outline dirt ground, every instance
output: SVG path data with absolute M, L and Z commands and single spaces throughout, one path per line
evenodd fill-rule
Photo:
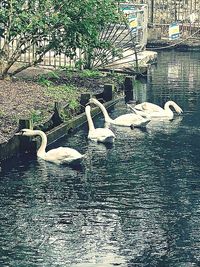
M 46 96 L 44 93 L 44 88 L 36 84 L 28 82 L 20 81 L 13 82 L 9 81 L 4 81 L 0 80 L 0 107 L 1 105 L 0 114 L 0 143 L 6 142 L 17 132 L 18 128 L 18 118 L 29 118 L 30 116 L 31 110 L 42 109 L 46 110 L 45 115 L 47 117 L 51 115 L 52 111 L 52 102 L 51 98 Z
M 39 68 L 33 68 L 22 72 L 12 81 L 6 80 L 0 80 L 0 143 L 7 142 L 18 130 L 18 121 L 20 118 L 23 119 L 30 118 L 31 112 L 34 110 L 42 111 L 44 121 L 48 120 L 53 114 L 54 104 L 55 100 L 51 97 L 46 95 L 46 88 L 33 81 L 42 73 L 46 73 L 50 70 Z M 78 87 L 82 87 L 87 88 L 89 92 L 93 93 L 97 93 L 102 91 L 104 81 L 101 80 L 84 78 L 82 80 L 78 77 L 73 77 L 68 79 L 64 79 L 64 84 L 73 84 Z M 63 102 L 67 101 L 67 99 L 63 99 Z M 59 79 L 57 83 L 60 83 Z

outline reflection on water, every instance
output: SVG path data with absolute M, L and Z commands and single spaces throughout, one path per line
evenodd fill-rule
M 13 160 L 3 166 L 0 175 L 0 266 L 31 266 L 98 267 L 166 266 L 172 267 L 181 266 L 200 266 L 200 244 L 199 240 L 200 230 L 200 189 L 199 176 L 200 133 L 199 68 L 198 64 L 200 56 L 198 53 L 181 53 L 167 52 L 159 54 L 158 66 L 152 68 L 142 99 L 162 105 L 170 98 L 176 101 L 184 110 L 183 116 L 177 116 L 173 121 L 153 121 L 149 123 L 146 131 L 124 127 L 111 126 L 117 137 L 114 144 L 110 147 L 87 141 L 87 124 L 74 135 L 63 139 L 54 146 L 66 145 L 86 154 L 83 165 L 78 167 L 60 166 L 42 161 L 28 155 Z M 124 103 L 120 102 L 110 112 L 113 118 L 128 111 Z M 103 117 L 98 117 L 95 121 L 96 126 L 103 126 Z
M 182 124 L 181 123 L 183 119 L 183 116 L 177 116 L 172 120 L 166 120 L 154 119 L 149 123 L 148 128 L 148 132 L 153 132 L 151 133 L 158 132 L 171 134 L 174 133 L 178 132 L 181 126 L 182 128 Z

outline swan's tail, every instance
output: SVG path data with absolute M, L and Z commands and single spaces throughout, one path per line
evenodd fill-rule
M 131 128 L 145 128 L 147 124 L 152 120 L 148 118 L 145 119 L 144 117 L 143 120 L 138 124 L 139 123 L 134 124 L 134 122 L 131 126 Z
M 137 114 L 135 109 L 134 108 L 131 104 L 127 104 L 127 107 L 136 114 Z
M 81 164 L 82 160 L 85 158 L 86 154 L 80 154 L 79 156 L 71 158 L 71 162 L 69 159 L 66 163 L 74 165 L 78 165 Z
M 150 120 L 150 118 L 146 113 L 139 109 L 135 108 L 128 104 L 127 105 L 133 112 L 134 113 L 137 115 L 143 116 L 142 117 Z

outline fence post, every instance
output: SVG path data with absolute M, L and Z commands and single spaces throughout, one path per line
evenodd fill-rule
M 154 21 L 154 0 L 151 0 L 151 22 L 153 25 Z
M 127 102 L 131 100 L 133 100 L 133 76 L 126 76 L 124 84 L 125 100 L 125 102 Z
M 19 130 L 24 129 L 33 129 L 33 121 L 30 119 L 20 119 L 19 122 Z
M 81 113 L 85 111 L 85 107 L 87 103 L 88 103 L 91 96 L 89 93 L 83 93 L 82 95 L 81 93 L 80 103 L 81 107 L 80 110 L 81 108 Z
M 54 105 L 54 112 L 51 118 L 54 127 L 59 125 L 59 124 L 63 122 L 63 119 L 61 117 L 61 110 L 62 108 L 60 103 L 59 102 L 55 102 Z
M 36 151 L 37 144 L 35 140 L 34 142 L 31 137 L 23 136 L 18 136 L 20 137 L 20 141 L 19 150 L 20 152 L 31 151 Z M 20 119 L 19 122 L 19 130 L 26 129 L 33 129 L 33 123 L 32 119 Z
M 104 90 L 102 95 L 103 99 L 103 100 L 107 102 L 107 101 L 111 101 L 113 98 L 114 84 L 105 84 L 104 86 Z

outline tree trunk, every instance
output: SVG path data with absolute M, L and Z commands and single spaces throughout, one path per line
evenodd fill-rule
M 2 79 L 2 80 L 8 77 L 9 76 L 7 72 L 8 66 L 7 62 L 5 60 L 1 59 L 0 62 L 0 79 Z

